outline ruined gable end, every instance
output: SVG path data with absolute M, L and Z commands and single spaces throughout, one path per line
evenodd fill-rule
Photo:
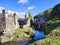
M 3 9 L 2 12 L 2 16 L 6 18 L 8 18 L 8 10 Z

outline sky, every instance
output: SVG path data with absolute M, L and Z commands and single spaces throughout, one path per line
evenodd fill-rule
M 9 13 L 14 13 L 15 12 L 18 16 L 23 18 L 26 12 L 30 12 L 32 16 L 38 15 L 37 14 L 42 12 L 50 8 L 52 8 L 56 5 L 60 3 L 60 0 L 0 0 L 0 13 L 2 9 L 7 9 Z

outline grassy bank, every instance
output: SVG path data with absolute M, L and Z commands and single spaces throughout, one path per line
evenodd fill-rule
M 40 40 L 36 42 L 35 42 L 32 44 L 30 45 L 60 45 L 60 20 L 56 20 L 58 21 L 48 21 L 45 28 L 46 38 L 42 40 Z
M 18 38 L 23 37 L 27 37 L 31 35 L 33 35 L 33 29 L 31 27 L 28 27 L 24 28 L 20 28 L 16 29 L 15 33 L 13 35 L 16 37 L 20 37 Z

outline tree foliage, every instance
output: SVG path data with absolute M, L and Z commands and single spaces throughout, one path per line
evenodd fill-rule
M 40 18 L 40 16 L 44 16 L 43 15 L 48 18 L 46 19 L 49 20 L 56 20 L 60 19 L 60 4 L 58 4 L 52 8 L 49 9 L 43 12 L 38 14 L 39 15 L 34 16 L 34 18 Z
M 60 4 L 57 4 L 53 9 L 51 13 L 51 17 L 54 17 L 56 19 L 60 19 Z

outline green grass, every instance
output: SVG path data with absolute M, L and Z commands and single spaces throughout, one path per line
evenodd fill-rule
M 32 45 L 36 45 L 34 44 L 39 45 L 60 45 L 60 27 L 59 27 L 55 29 L 52 29 L 54 30 L 49 33 L 51 34 L 46 35 L 46 38 L 42 40 L 40 40 L 31 44 Z
M 16 29 L 15 33 L 13 35 L 17 37 L 18 36 L 19 37 L 23 37 L 27 35 L 28 32 L 30 36 L 33 32 L 32 28 L 28 27 L 26 28 L 20 28 Z M 27 33 L 26 34 L 26 32 L 27 32 Z
M 37 41 L 31 44 L 32 45 L 60 45 L 60 20 L 56 20 L 58 21 L 48 21 L 45 27 L 45 31 L 47 31 L 45 33 L 47 34 L 45 39 Z M 29 27 L 27 28 L 20 29 L 22 28 L 17 29 L 15 33 L 13 34 L 16 36 L 21 37 L 25 37 L 23 36 L 28 35 L 24 32 L 28 32 L 30 36 L 31 35 L 33 34 L 33 29 Z M 48 24 L 49 24 L 49 25 L 48 26 Z

